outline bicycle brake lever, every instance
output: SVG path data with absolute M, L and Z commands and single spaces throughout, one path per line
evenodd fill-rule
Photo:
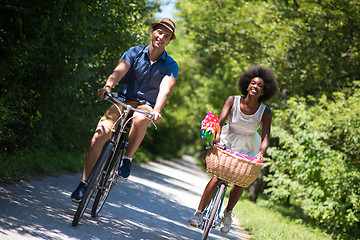
M 223 150 L 227 148 L 226 147 L 224 144 L 221 144 L 216 142 L 212 145 L 215 146 L 222 148 Z
M 111 92 L 105 92 L 104 95 L 103 99 L 107 100 L 108 99 L 112 97 L 112 96 Z

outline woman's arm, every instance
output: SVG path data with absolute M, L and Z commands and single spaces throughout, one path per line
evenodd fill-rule
M 270 109 L 266 107 L 266 108 L 263 114 L 262 119 L 263 124 L 262 125 L 262 137 L 261 135 L 262 141 L 260 146 L 260 150 L 257 156 L 258 156 L 261 158 L 263 157 L 269 145 L 269 142 L 271 127 L 272 113 Z
M 220 142 L 220 138 L 221 128 L 224 124 L 233 105 L 235 97 L 233 96 L 229 96 L 226 101 L 219 116 L 219 120 L 220 130 L 216 135 L 215 140 L 215 142 Z

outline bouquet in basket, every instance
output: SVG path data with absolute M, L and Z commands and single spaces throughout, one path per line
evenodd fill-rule
M 209 112 L 202 122 L 201 127 L 202 134 L 202 138 L 206 139 L 209 144 L 211 144 L 211 141 L 215 138 L 216 134 L 216 133 L 220 131 L 219 119 L 217 114 L 212 114 L 212 112 Z M 228 153 L 242 158 L 247 160 L 252 161 L 259 163 L 261 163 L 264 161 L 259 159 L 251 157 L 241 153 L 228 149 L 224 149 L 224 151 L 228 152 Z
M 221 147 L 212 146 L 209 150 L 206 157 L 206 161 L 207 171 L 218 178 L 235 184 L 242 187 L 248 187 L 251 183 L 255 181 L 261 169 L 262 165 L 257 159 L 232 150 Z M 220 131 L 219 119 L 217 114 L 213 115 L 210 111 L 202 122 L 201 127 L 202 134 L 202 138 L 204 138 L 208 141 L 209 145 L 215 137 L 216 133 Z
M 215 138 L 216 134 L 216 133 L 220 131 L 220 128 L 218 116 L 219 115 L 215 114 L 213 116 L 212 112 L 209 112 L 202 122 L 201 127 L 202 134 L 202 138 L 204 138 L 209 142 L 207 143 L 211 144 L 211 141 Z

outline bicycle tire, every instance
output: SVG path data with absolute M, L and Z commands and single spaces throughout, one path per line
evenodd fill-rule
M 219 189 L 216 194 L 216 196 L 210 210 L 210 214 L 209 218 L 205 220 L 203 233 L 202 236 L 201 240 L 206 240 L 213 226 L 213 223 L 217 212 L 218 212 L 222 197 L 223 194 L 225 190 L 226 186 L 224 183 L 220 183 Z
M 110 164 L 101 183 L 95 198 L 91 213 L 91 216 L 94 217 L 98 216 L 104 205 L 106 201 L 111 190 L 115 184 L 117 180 L 118 176 L 116 172 L 118 170 L 120 163 L 120 158 L 121 160 L 123 154 L 121 153 L 119 157 L 116 161 L 112 161 L 113 163 L 114 164 Z
M 101 181 L 98 191 L 95 198 L 91 213 L 91 216 L 94 217 L 98 216 L 98 215 L 102 209 L 106 201 L 111 190 L 117 181 L 118 178 L 117 171 L 119 169 L 120 161 L 122 158 L 124 152 L 125 144 L 126 133 L 123 132 L 120 137 L 119 139 L 119 143 L 115 152 L 112 156 L 111 160 L 110 160 L 105 172 L 105 174 Z
M 103 170 L 106 162 L 112 152 L 113 143 L 109 142 L 108 142 L 104 148 L 98 160 L 92 170 L 89 177 L 88 184 L 88 185 L 80 203 L 75 214 L 72 222 L 72 226 L 77 226 L 87 207 L 95 190 L 97 190 L 97 186 L 100 180 L 101 175 L 103 174 Z

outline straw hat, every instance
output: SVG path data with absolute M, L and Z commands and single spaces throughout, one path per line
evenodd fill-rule
M 165 27 L 171 31 L 173 35 L 172 38 L 172 39 L 176 39 L 175 32 L 175 24 L 171 19 L 167 18 L 162 18 L 161 20 L 157 22 L 153 22 L 151 25 L 152 28 L 154 29 L 157 25 L 161 25 Z

